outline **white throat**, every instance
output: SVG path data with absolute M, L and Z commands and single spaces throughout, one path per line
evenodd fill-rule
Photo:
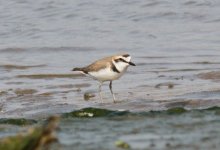
M 119 72 L 125 72 L 127 69 L 128 68 L 129 64 L 124 62 L 117 62 L 117 63 L 113 61 L 113 63 Z M 127 57 L 125 60 L 128 62 L 130 62 L 131 57 Z

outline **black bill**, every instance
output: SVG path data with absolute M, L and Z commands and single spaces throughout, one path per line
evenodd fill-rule
M 129 65 L 136 66 L 133 62 L 129 62 Z

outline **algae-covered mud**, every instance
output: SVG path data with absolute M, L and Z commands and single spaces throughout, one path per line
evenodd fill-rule
M 177 107 L 163 111 L 155 111 L 134 113 L 118 111 L 112 111 L 100 109 L 89 108 L 70 113 L 64 115 L 60 125 L 61 127 L 61 131 L 58 136 L 64 149 L 70 149 L 73 147 L 77 149 L 115 149 L 120 148 L 129 149 L 163 149 L 167 150 L 174 149 L 190 149 L 188 150 L 197 149 L 208 149 L 217 150 L 219 147 L 220 130 L 218 128 L 220 124 L 220 107 L 215 107 L 203 110 L 194 110 L 188 111 L 181 107 Z
M 74 146 L 77 149 L 192 149 L 216 149 L 220 147 L 219 142 L 220 71 L 220 17 L 220 1 L 186 0 L 179 1 L 165 0 L 150 0 L 146 1 L 136 0 L 129 1 L 125 0 L 94 1 L 84 0 L 65 1 L 51 0 L 23 0 L 21 1 L 2 1 L 0 7 L 1 24 L 0 31 L 0 136 L 4 138 L 15 135 L 33 126 L 42 124 L 42 120 L 56 114 L 61 116 L 60 130 L 57 135 L 62 149 L 70 149 Z M 75 67 L 85 66 L 100 58 L 120 53 L 128 53 L 132 56 L 132 60 L 137 66 L 128 68 L 127 73 L 118 80 L 113 82 L 113 90 L 117 100 L 114 104 L 106 82 L 103 86 L 103 104 L 99 99 L 97 92 L 99 87 L 97 82 L 83 75 L 70 71 Z
M 57 138 L 55 134 L 55 130 L 56 131 L 58 127 L 59 117 L 57 116 L 52 116 L 46 121 L 45 121 L 44 125 L 34 127 L 30 127 L 27 131 L 20 132 L 19 134 L 15 135 L 11 135 L 7 137 L 3 137 L 1 138 L 0 136 L 0 149 L 3 150 L 39 150 L 48 149 L 50 144 L 56 142 L 57 142 Z M 5 119 L 5 123 L 4 121 L 3 123 L 1 119 L 0 126 L 1 126 L 5 124 L 24 125 L 26 125 L 26 122 L 28 122 L 31 120 L 19 119 L 13 119 L 15 120 L 9 119 Z M 8 127 L 4 127 L 3 126 L 2 131 L 7 133 Z M 2 137 L 2 133 L 1 134 Z
M 219 146 L 220 131 L 218 128 L 220 124 L 220 107 L 213 107 L 206 109 L 202 109 L 187 110 L 181 107 L 176 107 L 163 111 L 136 112 L 120 111 L 114 111 L 105 109 L 91 108 L 92 107 L 62 114 L 60 117 L 60 124 L 57 126 L 56 118 L 49 122 L 43 130 L 48 130 L 51 132 L 41 132 L 42 128 L 29 129 L 29 134 L 17 136 L 13 135 L 13 129 L 19 132 L 24 131 L 24 127 L 39 126 L 43 121 L 39 121 L 37 124 L 27 119 L 26 122 L 32 122 L 32 125 L 24 123 L 23 125 L 8 121 L 7 124 L 12 126 L 5 126 L 5 122 L 0 122 L 1 129 L 0 140 L 0 148 L 4 143 L 6 150 L 10 149 L 5 146 L 13 146 L 14 143 L 18 146 L 28 145 L 26 141 L 32 139 L 32 144 L 28 144 L 33 148 L 38 147 L 40 142 L 44 142 L 45 145 L 56 139 L 56 143 L 50 143 L 50 149 L 63 149 L 67 150 L 78 149 L 104 149 L 108 150 L 115 149 L 150 149 L 154 150 L 161 149 L 167 150 L 174 149 L 187 150 L 208 149 L 217 150 Z M 53 134 L 51 133 L 54 129 L 56 127 L 59 126 L 59 130 Z M 4 138 L 7 134 L 10 138 Z M 38 141 L 33 142 L 33 138 Z M 26 139 L 21 141 L 21 138 Z M 29 148 L 24 148 L 25 150 Z

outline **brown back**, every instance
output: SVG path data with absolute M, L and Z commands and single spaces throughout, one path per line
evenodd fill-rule
M 97 71 L 101 69 L 105 68 L 112 65 L 112 56 L 108 57 L 106 57 L 102 59 L 98 60 L 91 64 L 83 68 L 83 71 L 89 72 L 93 71 Z

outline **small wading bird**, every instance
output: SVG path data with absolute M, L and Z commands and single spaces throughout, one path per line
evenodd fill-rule
M 115 98 L 114 94 L 112 90 L 112 81 L 115 80 L 119 79 L 126 71 L 129 65 L 135 66 L 136 65 L 129 60 L 131 60 L 131 56 L 128 54 L 125 54 L 121 55 L 117 55 L 103 58 L 103 59 L 98 60 L 91 64 L 85 67 L 79 68 L 75 68 L 71 71 L 79 71 L 84 74 L 88 75 L 99 82 L 99 96 L 102 101 L 101 87 L 104 81 L 110 81 L 109 87 L 113 98 L 114 103 L 115 102 Z

